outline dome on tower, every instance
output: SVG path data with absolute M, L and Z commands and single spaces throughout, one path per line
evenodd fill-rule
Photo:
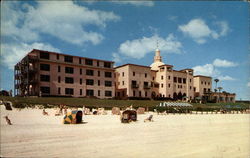
M 159 66 L 166 64 L 162 62 L 162 59 L 160 55 L 160 50 L 157 48 L 155 51 L 154 61 L 150 66 L 152 71 L 153 70 L 159 70 Z
M 153 70 L 159 70 L 159 66 L 166 64 L 165 63 L 158 61 L 159 62 L 155 62 L 150 65 L 152 71 Z

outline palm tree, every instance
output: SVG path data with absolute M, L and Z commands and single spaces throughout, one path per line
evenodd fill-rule
M 219 82 L 219 79 L 214 79 L 214 80 L 216 83 L 216 90 L 217 88 L 217 82 Z
M 218 87 L 219 93 L 223 88 L 222 87 Z

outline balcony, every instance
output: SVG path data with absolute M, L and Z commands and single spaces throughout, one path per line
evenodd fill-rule
M 139 88 L 139 84 L 133 84 L 132 83 L 131 88 Z
M 150 89 L 152 87 L 149 85 L 144 85 L 144 89 Z

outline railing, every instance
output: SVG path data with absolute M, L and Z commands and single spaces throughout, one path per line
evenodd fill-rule
M 139 84 L 133 84 L 132 83 L 131 88 L 139 88 Z
M 150 89 L 152 87 L 149 85 L 144 85 L 144 89 Z

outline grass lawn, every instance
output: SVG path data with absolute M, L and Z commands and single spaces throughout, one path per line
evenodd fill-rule
M 53 105 L 57 105 L 64 104 L 68 106 L 77 107 L 82 107 L 83 105 L 87 107 L 104 107 L 109 109 L 115 106 L 118 107 L 127 107 L 131 105 L 136 108 L 137 107 L 145 107 L 154 108 L 162 102 L 164 102 L 165 101 L 147 100 L 125 100 L 103 99 L 99 99 L 81 98 L 77 98 L 55 97 L 39 97 L 35 98 L 31 97 L 6 97 L 0 96 L 0 99 L 6 101 L 10 101 L 12 102 L 14 107 L 18 107 L 23 108 L 28 106 L 32 106 L 36 104 L 41 104 L 45 106 L 46 107 L 50 107 L 46 105 L 48 104 Z M 239 103 L 235 102 L 237 103 L 210 103 L 204 104 L 194 103 L 190 103 L 193 105 L 193 109 L 197 109 L 197 108 L 205 110 L 209 110 L 216 109 L 225 108 L 226 105 L 230 105 L 232 109 L 236 109 L 240 107 L 240 108 L 245 109 L 250 107 L 250 103 Z

